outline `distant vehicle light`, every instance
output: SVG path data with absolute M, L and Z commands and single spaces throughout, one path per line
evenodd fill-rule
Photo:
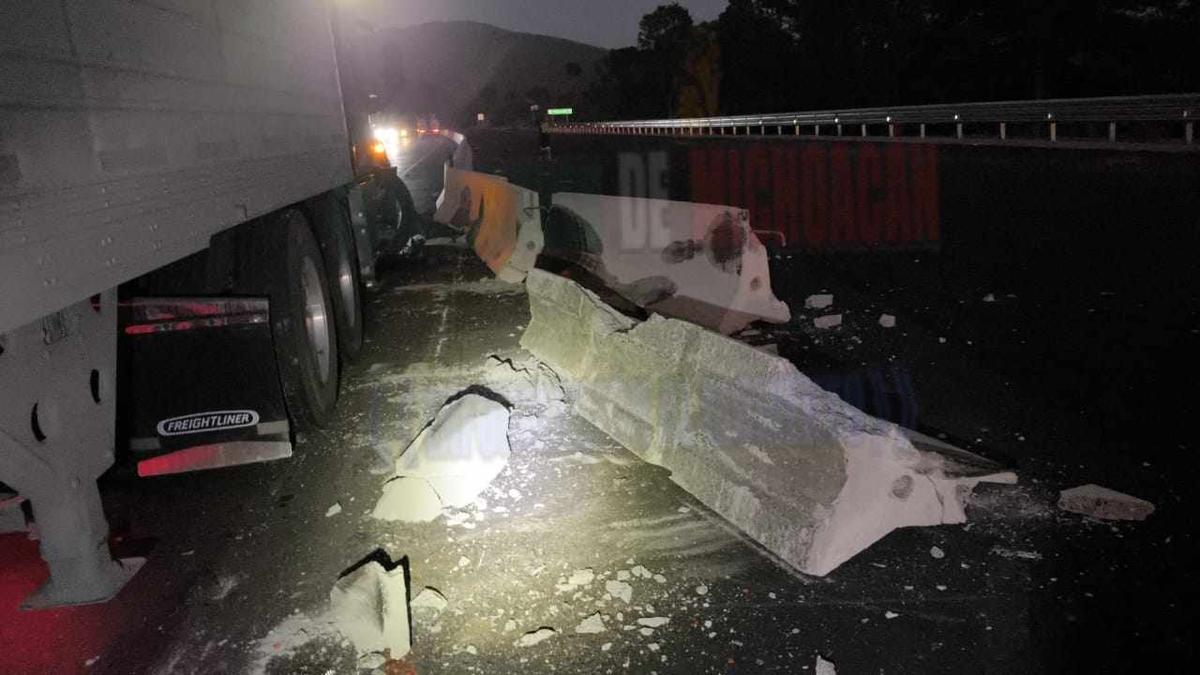
M 406 128 L 401 128 L 399 134 L 401 138 L 407 138 L 409 135 L 409 130 Z

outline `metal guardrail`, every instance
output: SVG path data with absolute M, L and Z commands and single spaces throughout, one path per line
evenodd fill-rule
M 1107 130 L 1107 141 L 1118 142 L 1118 125 L 1155 123 L 1169 127 L 1178 123 L 1180 134 L 1154 142 L 1179 142 L 1194 146 L 1194 122 L 1200 115 L 1200 93 L 1187 94 L 924 105 L 681 119 L 640 120 L 579 123 L 552 127 L 547 130 L 559 133 L 652 135 L 818 135 L 846 136 L 846 130 L 861 136 L 913 137 L 926 138 L 931 126 L 953 126 L 953 138 L 966 139 L 964 128 L 994 125 L 999 140 L 1009 140 L 1009 124 L 1044 126 L 1044 139 L 1058 142 L 1058 124 L 1100 125 Z M 1135 136 L 1133 142 L 1145 142 Z

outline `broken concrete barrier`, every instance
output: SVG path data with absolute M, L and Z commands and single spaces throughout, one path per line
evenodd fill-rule
M 964 500 L 978 481 L 1015 482 L 1016 476 L 990 461 L 861 412 L 801 374 L 790 362 L 687 322 L 655 316 L 642 323 L 622 315 L 568 279 L 534 269 L 526 281 L 532 317 L 520 344 L 578 384 L 577 412 L 645 460 L 671 470 L 672 480 L 790 565 L 807 574 L 824 575 L 897 527 L 966 522 Z
M 1155 506 L 1151 502 L 1094 484 L 1088 484 L 1061 491 L 1058 506 L 1064 510 L 1101 519 L 1116 520 L 1144 520 L 1155 511 Z
M 519 284 L 535 263 L 543 244 L 539 199 L 536 192 L 512 184 L 502 177 L 451 167 L 448 163 L 444 170 L 443 193 L 438 199 L 434 220 L 462 232 L 476 253 L 500 279 Z
M 396 474 L 399 478 L 420 479 L 428 483 L 436 493 L 443 505 L 461 508 L 472 502 L 507 465 L 510 452 L 508 437 L 509 411 L 504 405 L 478 394 L 466 394 L 444 406 L 396 461 Z
M 390 659 L 400 659 L 411 650 L 411 635 L 408 614 L 408 597 L 404 568 L 399 566 L 387 571 L 378 561 L 370 561 L 338 580 L 330 592 L 330 610 L 335 628 L 353 643 L 359 655 L 387 652 Z
M 736 207 L 654 199 L 574 193 L 553 194 L 554 209 L 558 215 L 545 247 L 548 253 L 560 257 L 584 256 L 592 269 L 606 284 L 629 300 L 654 312 L 694 322 L 729 335 L 758 319 L 780 323 L 790 320 L 789 308 L 773 295 L 766 249 L 752 229 L 748 211 Z M 646 294 L 647 282 L 655 293 Z

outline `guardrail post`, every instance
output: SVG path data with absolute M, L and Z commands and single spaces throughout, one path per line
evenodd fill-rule
M 895 137 L 895 125 L 893 124 L 888 124 L 888 136 L 891 137 Z
M 1193 122 L 1190 121 L 1185 124 L 1185 143 L 1189 145 L 1193 143 L 1194 139 Z
M 1057 122 L 1052 121 L 1049 126 L 1050 128 L 1050 142 L 1057 142 Z
M 867 126 L 865 123 L 860 125 L 860 134 L 863 138 L 867 137 Z
M 1001 140 L 1007 140 L 1007 127 L 1005 122 L 999 122 L 999 136 Z
M 1117 129 L 1116 122 L 1110 122 L 1108 126 L 1108 136 L 1110 142 L 1116 142 L 1117 138 Z
M 839 137 L 843 135 L 843 131 L 842 126 L 840 123 L 836 125 L 837 134 Z
M 820 134 L 821 125 L 817 124 L 818 125 L 814 125 L 814 136 L 819 138 Z
M 956 125 L 956 136 L 958 139 L 962 139 L 964 135 L 963 132 L 963 123 L 959 122 Z
M 926 124 L 922 122 L 919 126 L 919 135 L 922 139 L 926 138 Z

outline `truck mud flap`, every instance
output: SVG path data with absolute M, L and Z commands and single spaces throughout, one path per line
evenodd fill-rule
M 130 394 L 123 397 L 122 421 L 128 437 L 128 449 L 141 477 L 173 474 L 281 459 L 291 456 L 290 428 L 276 365 L 269 320 L 269 300 L 257 298 L 136 298 L 121 304 L 122 357 L 128 359 Z

